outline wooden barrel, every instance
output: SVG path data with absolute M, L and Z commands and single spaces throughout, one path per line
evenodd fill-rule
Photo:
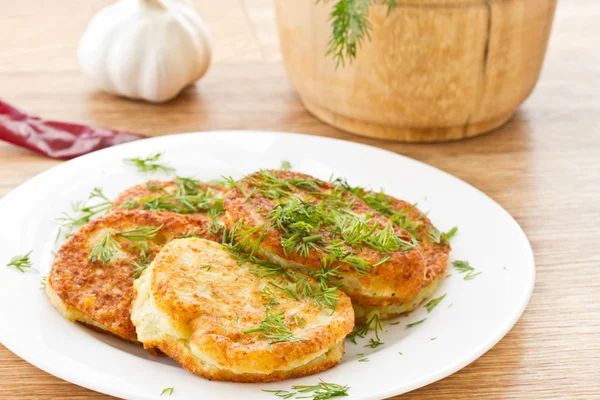
M 557 0 L 399 0 L 396 8 L 389 15 L 385 4 L 370 7 L 369 20 L 372 26 L 371 40 L 364 40 L 353 63 L 337 67 L 333 57 L 325 55 L 331 32 L 329 17 L 334 1 L 294 0 L 275 0 L 280 42 L 286 68 L 307 109 L 323 121 L 344 130 L 367 136 L 392 140 L 423 142 L 453 140 L 478 135 L 498 127 L 508 120 L 534 88 L 543 62 Z

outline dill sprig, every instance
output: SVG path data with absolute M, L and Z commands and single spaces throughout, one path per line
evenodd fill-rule
M 296 385 L 292 386 L 292 390 L 271 390 L 263 389 L 263 391 L 275 394 L 278 397 L 285 399 L 297 398 L 317 400 L 327 400 L 336 397 L 348 396 L 349 386 L 330 383 L 320 380 L 319 384 L 306 386 L 302 385 Z
M 356 53 L 364 38 L 370 39 L 370 34 L 372 27 L 368 20 L 368 13 L 371 5 L 383 3 L 387 5 L 388 16 L 397 5 L 397 0 L 337 0 L 330 15 L 330 22 L 332 30 L 332 36 L 329 40 L 326 55 L 332 55 L 336 63 L 336 68 L 340 65 L 345 66 L 345 62 L 351 62 L 356 57 Z
M 99 243 L 93 246 L 89 258 L 90 261 L 95 262 L 100 261 L 104 264 L 109 263 L 111 259 L 116 251 L 121 247 L 119 243 L 114 239 L 111 233 L 108 233 Z
M 31 264 L 30 256 L 32 252 L 32 250 L 29 251 L 29 252 L 24 255 L 15 256 L 5 265 L 8 267 L 13 267 L 23 273 L 28 269 L 32 268 L 32 262 Z
M 174 390 L 174 388 L 172 387 L 168 388 L 163 389 L 160 395 L 161 396 L 168 394 L 168 396 L 171 396 L 173 394 Z
M 144 158 L 139 157 L 137 158 L 127 158 L 123 160 L 125 164 L 136 167 L 139 172 L 145 172 L 143 173 L 152 172 L 150 173 L 161 171 L 168 174 L 170 173 L 174 173 L 175 169 L 169 166 L 160 163 L 160 158 L 162 157 L 162 153 L 156 153 Z
M 149 264 L 147 263 L 139 263 L 135 261 L 132 261 L 131 264 L 134 268 L 134 271 L 133 278 L 136 279 L 140 277 L 144 270 L 148 268 Z
M 47 285 L 47 282 L 48 276 L 43 276 L 40 280 L 41 289 L 45 289 Z
M 452 228 L 452 229 L 445 233 L 440 232 L 438 229 L 433 226 L 430 226 L 427 232 L 427 238 L 432 242 L 437 244 L 441 243 L 448 244 L 450 243 L 450 239 L 455 235 L 458 230 L 457 226 Z
M 138 208 L 141 205 L 135 200 L 128 200 L 123 203 L 122 203 L 120 207 L 127 210 L 130 210 Z
M 112 206 L 114 203 L 107 198 L 99 187 L 95 187 L 88 197 L 87 201 L 78 201 L 71 204 L 72 209 L 72 213 L 63 213 L 61 217 L 54 219 L 58 224 L 69 232 L 86 224 L 96 215 L 106 213 Z M 95 200 L 93 204 L 89 204 L 91 200 Z
M 293 168 L 291 163 L 290 162 L 286 160 L 282 160 L 280 165 L 280 169 L 285 170 L 291 170 Z
M 384 343 L 379 340 L 376 340 L 372 338 L 368 341 L 370 342 L 366 345 L 364 347 L 376 348 L 382 345 L 384 345 Z
M 430 312 L 445 298 L 446 294 L 443 295 L 437 298 L 435 298 L 429 301 L 425 306 L 427 310 L 428 313 L 432 313 Z
M 455 269 L 460 273 L 466 273 L 465 277 L 464 275 L 464 280 L 471 280 L 482 273 L 481 271 L 476 273 L 475 272 L 475 268 L 470 265 L 467 261 L 459 260 L 457 260 L 452 263 Z
M 351 333 L 347 335 L 347 338 L 350 339 L 352 343 L 357 344 L 356 339 L 357 337 L 364 338 L 372 327 L 375 333 L 375 337 L 379 343 L 380 339 L 378 335 L 379 331 L 384 329 L 383 328 L 378 314 L 374 314 L 367 322 L 361 325 L 355 327 Z
M 447 232 L 443 233 L 442 236 L 443 241 L 447 244 L 449 244 L 451 239 L 454 237 L 458 230 L 458 229 L 456 226 L 452 228 Z
M 427 318 L 425 318 L 420 320 L 406 325 L 407 328 L 411 328 L 418 325 L 422 324 Z
M 267 307 L 265 318 L 258 327 L 244 331 L 243 334 L 262 333 L 262 338 L 272 340 L 269 345 L 282 342 L 293 342 L 307 340 L 304 338 L 294 336 L 292 331 L 283 323 L 284 317 L 283 312 L 271 312 Z
M 142 241 L 146 240 L 153 239 L 160 230 L 163 225 L 157 227 L 151 226 L 153 227 L 136 227 L 128 230 L 122 231 L 117 233 L 116 236 L 122 237 L 130 240 L 131 241 Z

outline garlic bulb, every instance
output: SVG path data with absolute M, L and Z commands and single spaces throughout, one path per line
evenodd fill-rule
M 202 20 L 189 3 L 183 0 L 119 0 L 118 2 L 103 9 L 93 18 L 79 44 L 78 55 L 80 64 L 84 72 L 106 91 L 134 99 L 141 99 L 152 102 L 163 102 L 172 99 L 184 88 L 202 77 L 208 68 L 211 56 L 210 38 Z

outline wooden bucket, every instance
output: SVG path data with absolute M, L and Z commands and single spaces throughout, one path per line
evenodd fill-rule
M 453 140 L 478 135 L 498 127 L 508 120 L 534 88 L 543 62 L 557 0 L 398 0 L 398 6 L 388 15 L 385 4 L 370 7 L 369 18 L 372 27 L 371 40 L 364 40 L 353 63 L 336 68 L 334 58 L 325 54 L 331 31 L 329 17 L 334 1 L 294 0 L 275 0 L 280 43 L 286 68 L 307 109 L 323 121 L 344 130 L 367 136 L 392 140 L 422 142 Z

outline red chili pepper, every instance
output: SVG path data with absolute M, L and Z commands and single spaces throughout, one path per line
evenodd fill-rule
M 54 121 L 48 121 L 27 114 L 5 103 L 0 100 L 0 139 L 45 155 L 52 158 L 65 159 L 72 158 L 107 147 L 140 139 L 144 136 L 104 128 L 100 128 L 84 125 Z

